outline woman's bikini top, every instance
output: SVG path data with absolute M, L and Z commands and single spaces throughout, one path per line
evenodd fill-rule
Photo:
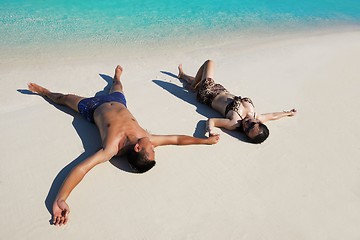
M 239 110 L 242 103 L 243 102 L 247 102 L 251 104 L 254 108 L 254 105 L 251 99 L 247 97 L 241 98 L 241 96 L 235 96 L 232 102 L 231 102 L 226 106 L 225 113 L 225 117 L 230 110 L 234 111 L 238 114 L 241 119 L 242 121 L 243 119 L 244 118 L 240 115 Z M 254 112 L 254 116 L 255 118 L 255 114 Z

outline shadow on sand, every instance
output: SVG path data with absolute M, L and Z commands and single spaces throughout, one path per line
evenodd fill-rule
M 55 104 L 46 98 L 44 98 L 48 103 L 52 105 L 59 110 L 73 117 L 72 125 L 76 131 L 80 138 L 83 144 L 84 152 L 72 161 L 61 170 L 54 179 L 52 183 L 47 196 L 45 200 L 45 205 L 50 214 L 52 214 L 52 205 L 61 186 L 67 176 L 74 167 L 96 152 L 101 148 L 101 141 L 99 133 L 97 128 L 94 124 L 90 123 L 84 119 L 81 115 L 68 107 Z M 110 160 L 110 162 L 112 165 L 124 171 L 133 173 L 125 157 L 116 157 Z M 107 84 L 104 89 L 96 93 L 95 96 L 99 96 L 104 95 L 108 93 L 110 89 L 112 84 L 113 78 L 107 75 L 99 74 L 102 79 L 106 81 Z M 17 91 L 23 94 L 32 95 L 38 95 L 26 89 L 19 89 Z M 48 221 L 52 224 L 52 218 Z M 61 149 L 60 151 L 65 151 L 65 149 Z

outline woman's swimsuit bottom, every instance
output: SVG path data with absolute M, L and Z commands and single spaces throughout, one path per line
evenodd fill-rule
M 230 92 L 221 85 L 222 84 L 215 83 L 215 81 L 211 78 L 206 78 L 200 82 L 200 84 L 199 88 L 197 92 L 197 97 L 198 101 L 211 107 L 211 104 L 215 98 L 217 96 L 222 93 L 228 93 Z
M 79 102 L 78 107 L 79 112 L 84 118 L 90 122 L 94 123 L 94 113 L 97 108 L 104 103 L 111 102 L 117 102 L 122 104 L 126 106 L 126 99 L 123 93 L 118 92 L 114 92 L 112 93 L 107 95 L 101 96 L 97 96 L 83 99 Z
M 217 96 L 222 93 L 229 93 L 229 91 L 224 87 L 220 84 L 216 83 L 215 82 L 212 78 L 206 78 L 200 82 L 200 85 L 197 93 L 197 97 L 198 101 L 207 105 L 211 106 L 212 103 L 216 96 Z M 240 107 L 242 102 L 248 102 L 254 106 L 254 105 L 251 99 L 247 97 L 243 98 L 239 96 L 235 96 L 233 100 L 226 106 L 225 115 L 226 116 L 229 111 L 232 110 L 236 112 L 240 117 L 242 120 L 242 118 L 239 112 Z

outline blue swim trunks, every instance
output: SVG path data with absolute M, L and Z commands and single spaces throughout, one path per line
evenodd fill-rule
M 86 98 L 80 101 L 78 105 L 78 109 L 80 114 L 84 117 L 90 122 L 94 122 L 94 118 L 93 116 L 95 109 L 104 103 L 111 102 L 118 102 L 126 106 L 126 100 L 124 94 L 123 94 L 119 92 L 114 92 L 112 93 L 107 95 L 101 96 L 97 96 L 89 98 Z

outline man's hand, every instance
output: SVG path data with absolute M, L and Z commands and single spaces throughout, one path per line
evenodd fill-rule
M 218 134 L 210 134 L 209 138 L 206 140 L 208 140 L 208 144 L 210 144 L 210 145 L 218 143 L 218 142 L 220 139 L 220 135 Z
M 53 204 L 53 224 L 57 225 L 55 226 L 66 224 L 68 220 L 68 216 L 70 212 L 69 206 L 67 204 L 64 200 L 55 200 Z

